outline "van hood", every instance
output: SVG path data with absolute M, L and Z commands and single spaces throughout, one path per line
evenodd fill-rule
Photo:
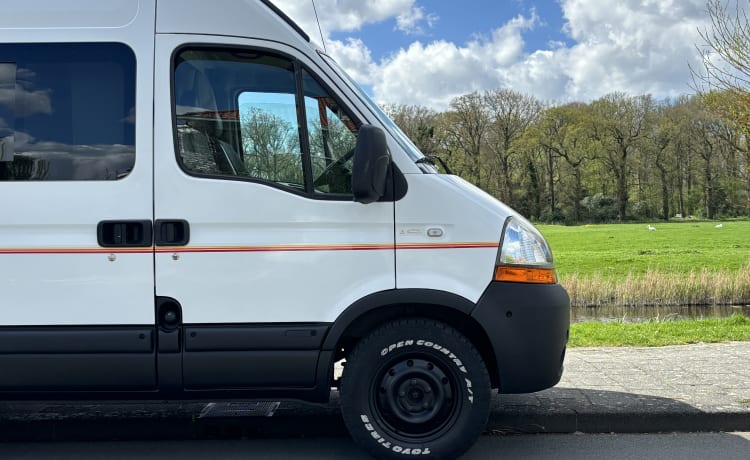
M 445 182 L 458 194 L 462 195 L 468 200 L 478 205 L 490 213 L 496 215 L 500 221 L 504 223 L 507 218 L 512 216 L 531 226 L 534 225 L 514 209 L 490 195 L 475 185 L 456 175 L 439 174 L 435 176 Z

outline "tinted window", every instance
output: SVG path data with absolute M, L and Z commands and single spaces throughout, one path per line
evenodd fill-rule
M 178 157 L 185 171 L 202 176 L 235 177 L 267 181 L 307 193 L 351 194 L 351 160 L 356 139 L 356 124 L 330 94 L 305 70 L 292 60 L 267 53 L 241 50 L 199 48 L 182 50 L 175 60 L 174 87 Z
M 356 125 L 336 100 L 311 77 L 307 71 L 303 71 L 304 99 L 314 182 L 315 193 L 351 193 L 351 171 L 357 131 Z
M 96 44 L 0 44 L 0 180 L 114 180 L 126 176 L 133 167 L 135 159 L 135 58 L 132 51 L 123 44 L 104 43 Z
M 284 94 L 249 92 L 242 92 L 239 97 L 241 138 L 242 150 L 248 170 L 248 176 L 293 186 L 304 189 L 304 179 L 295 98 L 294 94 Z

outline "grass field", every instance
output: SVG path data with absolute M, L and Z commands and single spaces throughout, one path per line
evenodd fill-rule
M 654 223 L 655 230 L 648 230 L 649 224 L 586 225 L 574 227 L 552 226 L 538 226 L 552 247 L 560 282 L 569 292 L 572 306 L 631 305 L 725 305 L 750 303 L 750 221 L 731 221 L 721 223 L 707 222 Z
M 652 321 L 640 323 L 629 323 L 611 322 L 607 323 L 593 322 L 571 324 L 569 347 L 594 346 L 655 346 L 678 345 L 697 343 L 713 343 L 731 341 L 750 341 L 750 318 L 739 315 L 735 315 L 729 318 L 717 319 L 703 319 L 672 321 Z
M 736 221 L 722 222 L 722 228 L 716 228 L 717 222 L 688 222 L 675 223 L 651 223 L 657 230 L 649 231 L 646 224 L 615 224 L 607 225 L 561 226 L 539 225 L 539 229 L 548 240 L 552 249 L 558 273 L 562 277 L 574 275 L 585 277 L 591 275 L 605 275 L 616 280 L 624 280 L 627 276 L 642 275 L 650 270 L 662 273 L 687 274 L 691 271 L 736 271 L 750 264 L 750 221 Z

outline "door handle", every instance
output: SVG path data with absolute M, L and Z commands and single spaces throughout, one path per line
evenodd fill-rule
M 149 220 L 124 220 L 120 221 L 102 221 L 97 224 L 97 237 L 99 245 L 103 247 L 148 247 L 152 245 L 152 222 Z
M 189 228 L 189 224 L 187 221 L 178 219 L 170 220 L 159 219 L 155 221 L 154 228 L 154 241 L 157 246 L 184 246 L 188 244 L 190 236 Z

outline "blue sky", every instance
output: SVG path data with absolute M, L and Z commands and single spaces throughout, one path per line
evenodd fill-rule
M 381 59 L 415 41 L 429 42 L 435 40 L 444 40 L 461 44 L 477 38 L 490 36 L 493 30 L 515 17 L 536 15 L 543 19 L 538 29 L 526 36 L 525 50 L 530 52 L 547 46 L 551 41 L 569 41 L 563 31 L 562 10 L 557 2 L 552 1 L 538 2 L 483 0 L 464 1 L 458 0 L 431 1 L 416 2 L 418 6 L 424 9 L 426 15 L 433 15 L 433 22 L 431 27 L 424 20 L 420 24 L 420 30 L 408 33 L 398 29 L 396 17 L 376 23 L 363 25 L 361 29 L 352 32 L 334 31 L 330 37 L 337 40 L 344 40 L 349 37 L 359 38 L 367 44 L 376 59 Z M 498 8 L 499 3 L 503 4 L 503 8 Z
M 701 68 L 700 54 L 695 47 L 701 41 L 698 31 L 709 25 L 703 0 L 325 0 L 315 0 L 328 52 L 381 103 L 422 105 L 440 110 L 447 108 L 453 98 L 474 91 L 482 92 L 498 88 L 510 88 L 550 103 L 592 100 L 613 92 L 623 92 L 631 95 L 650 94 L 657 98 L 670 98 L 692 92 L 689 65 Z M 275 0 L 276 4 L 300 24 L 317 43 L 321 42 L 310 0 Z

